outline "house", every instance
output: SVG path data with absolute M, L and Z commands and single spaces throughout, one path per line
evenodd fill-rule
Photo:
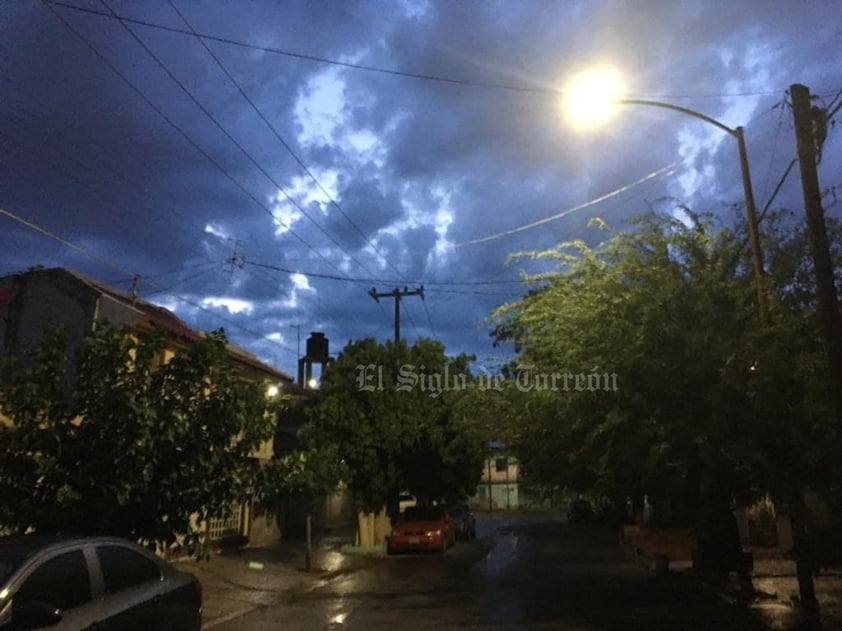
M 168 310 L 115 288 L 81 273 L 61 268 L 31 270 L 27 272 L 0 278 L 0 355 L 20 355 L 39 344 L 46 332 L 60 325 L 67 327 L 71 357 L 83 337 L 100 321 L 107 321 L 110 325 L 128 328 L 133 334 L 142 335 L 158 330 L 165 332 L 166 346 L 160 361 L 165 364 L 180 350 L 201 339 L 203 333 L 193 329 Z M 262 543 L 277 538 L 277 527 L 273 516 L 257 515 L 252 502 L 234 508 L 227 518 L 210 520 L 207 527 L 212 539 L 221 539 L 233 536 L 255 543 Z M 228 357 L 243 379 L 282 387 L 292 383 L 292 376 L 262 362 L 255 356 L 233 345 L 228 345 Z M 269 439 L 251 454 L 261 464 L 268 462 L 273 456 L 273 444 Z
M 472 506 L 479 510 L 516 510 L 520 506 L 519 489 L 519 465 L 517 459 L 507 451 L 503 445 L 496 441 L 492 443 L 490 453 L 484 464 L 481 479 L 476 492 L 471 501 Z

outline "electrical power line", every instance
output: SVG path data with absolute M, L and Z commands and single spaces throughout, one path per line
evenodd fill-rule
M 228 131 L 219 121 L 187 88 L 151 49 L 140 38 L 124 21 L 120 20 L 121 25 L 155 62 L 179 87 L 188 97 L 240 151 L 296 208 L 344 253 L 376 282 L 377 278 L 372 272 L 318 223 L 286 190 Z M 349 218 L 322 186 L 306 166 L 283 139 L 219 60 L 200 38 L 201 43 L 246 100 L 269 127 L 284 147 L 295 157 L 298 162 L 346 218 L 350 222 Z M 116 18 L 116 14 L 105 0 L 100 1 Z M 173 4 L 173 8 L 186 23 L 190 25 Z M 376 247 L 371 243 L 376 252 Z
M 559 96 L 564 93 L 563 88 L 516 85 L 444 76 L 439 74 L 404 71 L 379 66 L 342 61 L 321 56 L 291 51 L 275 47 L 259 45 L 234 39 L 197 32 L 140 19 L 96 10 L 57 0 L 42 0 L 42 2 L 83 13 L 117 20 L 164 31 L 221 43 L 243 48 L 286 57 L 361 71 L 388 75 L 396 77 L 470 87 L 516 92 Z M 632 98 L 661 98 L 684 99 L 766 96 L 777 94 L 777 91 L 744 91 L 746 92 L 694 94 L 627 94 Z M 832 96 L 832 92 L 821 96 Z
M 768 189 L 776 152 L 783 124 L 783 117 L 785 106 L 786 98 L 784 95 L 784 99 L 775 106 L 779 108 L 779 113 L 774 136 L 772 149 L 769 155 L 769 162 L 761 193 L 761 199 L 765 197 Z
M 231 319 L 224 317 L 196 302 L 173 292 L 167 287 L 160 284 L 102 256 L 83 246 L 78 245 L 10 211 L 0 208 L 0 214 L 9 218 L 31 229 L 87 256 L 92 259 L 114 270 L 133 278 L 141 279 L 159 291 L 196 308 L 217 319 L 260 339 L 265 340 L 286 351 L 297 356 L 297 350 L 282 344 L 260 333 L 254 331 Z
M 252 261 L 247 261 L 245 264 L 290 274 L 298 274 L 308 277 L 349 282 L 364 282 L 365 279 L 319 273 L 292 269 L 272 264 Z M 493 285 L 520 284 L 522 280 L 498 280 L 476 281 L 442 281 L 412 280 L 407 284 L 430 286 L 472 286 Z M 389 285 L 401 284 L 404 280 L 388 279 L 378 281 L 380 284 Z
M 382 253 L 377 246 L 359 227 L 341 207 L 292 148 L 284 139 L 223 63 L 210 47 L 198 34 L 192 25 L 177 7 L 172 0 L 168 0 L 169 4 L 194 35 L 199 42 L 254 111 L 269 129 L 275 137 L 316 185 L 329 202 L 346 220 L 381 259 L 406 282 L 408 282 L 405 275 Z M 424 303 L 424 310 L 432 332 L 435 329 L 428 310 Z M 411 315 L 409 313 L 411 322 L 415 326 Z M 362 269 L 366 268 L 358 262 Z M 348 254 L 353 261 L 352 255 Z
M 341 273 L 338 267 L 296 232 L 273 214 L 271 209 L 248 190 L 235 178 L 215 159 L 201 147 L 179 126 L 157 106 L 106 57 L 82 34 L 76 29 L 55 10 L 47 0 L 42 0 L 42 4 L 73 33 L 103 62 L 119 77 L 151 108 L 160 116 L 194 148 L 200 153 L 221 173 L 275 221 L 281 224 L 295 238 L 313 252 L 330 267 Z
M 379 257 L 401 277 L 402 274 L 385 255 L 383 255 L 373 242 L 347 214 L 306 165 L 300 157 L 284 139 L 258 106 L 209 46 L 196 31 L 192 25 L 177 7 L 172 0 L 168 0 L 170 5 L 195 36 L 197 40 L 203 47 L 253 110 L 285 149 L 319 189 L 329 202 L 347 221 L 356 231 L 372 248 Z
M 537 227 L 564 217 L 576 211 L 584 209 L 616 196 L 644 182 L 674 173 L 679 162 L 676 162 L 656 170 L 636 180 L 613 191 L 591 200 L 547 217 L 510 229 L 479 238 L 456 244 L 453 247 L 463 247 L 487 242 Z
M 121 19 L 120 24 L 182 91 L 202 112 L 250 162 L 256 168 L 277 188 L 298 211 L 312 223 L 346 255 L 375 280 L 377 278 L 359 261 L 335 238 L 326 231 L 286 190 L 254 157 L 220 122 L 193 94 L 175 75 L 168 67 L 130 27 Z M 105 0 L 100 0 L 102 4 L 116 16 Z

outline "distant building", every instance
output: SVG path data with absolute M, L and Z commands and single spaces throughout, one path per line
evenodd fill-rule
M 502 510 L 516 510 L 520 506 L 519 489 L 519 465 L 517 459 L 509 453 L 503 445 L 498 443 L 492 443 L 491 452 L 484 464 L 481 480 L 471 501 L 472 506 L 479 510 L 489 510 L 493 511 Z
M 97 322 L 107 321 L 112 326 L 127 327 L 131 334 L 143 335 L 159 329 L 166 333 L 166 346 L 160 361 L 165 364 L 180 350 L 201 339 L 204 333 L 193 329 L 168 310 L 108 285 L 81 273 L 61 268 L 39 269 L 0 278 L 0 355 L 21 356 L 39 344 L 46 333 L 59 326 L 65 326 L 69 333 L 69 359 L 70 363 L 83 337 L 93 329 Z M 278 538 L 274 516 L 256 515 L 253 502 L 235 507 L 230 518 L 209 520 L 208 531 L 213 539 L 233 537 L 259 542 Z M 228 345 L 228 357 L 243 379 L 284 387 L 293 383 L 293 377 L 262 362 L 255 356 L 233 345 Z M 251 455 L 263 465 L 273 457 L 273 441 L 268 439 Z

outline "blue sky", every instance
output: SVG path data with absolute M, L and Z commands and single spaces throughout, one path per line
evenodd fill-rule
M 791 114 L 784 95 L 791 83 L 804 83 L 827 105 L 842 91 L 842 71 L 837 54 L 842 24 L 835 2 L 634 2 L 258 2 L 70 0 L 67 4 L 8 0 L 0 4 L 0 210 L 0 273 L 6 275 L 35 265 L 72 267 L 128 290 L 136 273 L 142 297 L 170 308 L 195 328 L 224 328 L 234 342 L 280 368 L 295 373 L 298 332 L 325 331 L 336 354 L 349 339 L 392 337 L 392 304 L 373 301 L 367 292 L 425 285 L 425 299 L 403 300 L 402 333 L 410 342 L 420 336 L 441 338 L 450 353 L 472 352 L 489 367 L 512 350 L 492 347 L 486 317 L 493 308 L 524 293 L 519 266 L 505 266 L 509 253 L 550 247 L 573 238 L 601 238 L 586 222 L 597 215 L 616 227 L 670 196 L 697 210 L 721 213 L 743 199 L 735 142 L 719 129 L 673 112 L 629 105 L 604 127 L 586 132 L 568 126 L 560 113 L 561 89 L 575 72 L 599 62 L 621 70 L 629 96 L 665 101 L 701 111 L 730 126 L 745 125 L 756 198 L 763 206 L 795 153 Z M 819 169 L 823 187 L 842 185 L 842 155 L 838 128 L 831 128 Z M 774 205 L 802 209 L 797 169 L 784 185 Z M 514 229 L 581 207 L 531 229 Z M 618 190 L 623 191 L 592 205 L 586 203 Z M 828 213 L 840 213 L 828 196 Z

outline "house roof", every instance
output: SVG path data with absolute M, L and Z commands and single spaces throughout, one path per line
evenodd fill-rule
M 129 294 L 80 272 L 63 268 L 55 268 L 44 272 L 59 271 L 67 273 L 96 291 L 135 309 L 142 315 L 144 326 L 150 330 L 155 329 L 162 329 L 171 335 L 186 342 L 194 342 L 202 339 L 205 333 L 193 329 L 174 314 L 165 308 Z M 294 381 L 293 377 L 278 369 L 262 362 L 254 355 L 232 344 L 228 344 L 227 349 L 231 360 L 244 366 L 263 373 L 269 378 L 279 381 L 290 383 Z

